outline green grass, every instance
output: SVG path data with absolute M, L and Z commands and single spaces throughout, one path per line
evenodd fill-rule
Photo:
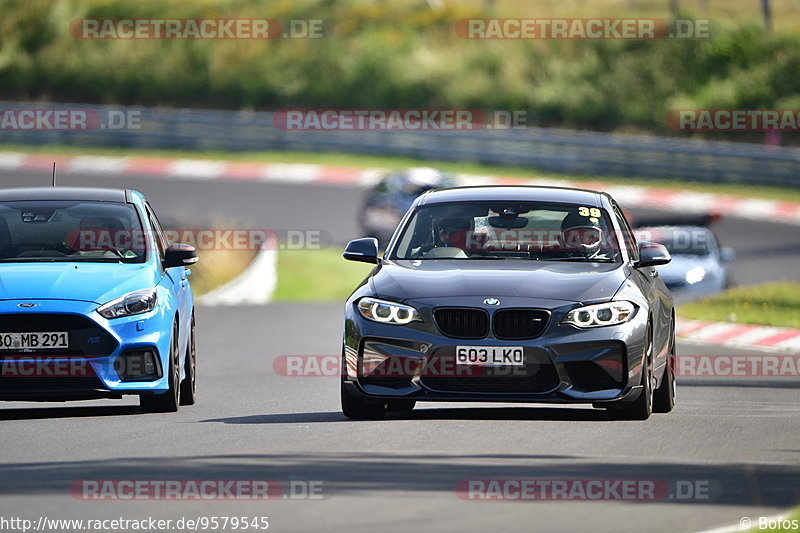
M 715 321 L 725 321 L 781 327 L 800 328 L 800 282 L 773 282 L 759 285 L 733 288 L 706 299 L 684 305 L 678 309 L 678 314 L 684 318 Z
M 500 16 L 516 18 L 618 17 L 671 18 L 668 0 L 510 0 L 493 2 L 444 0 L 436 10 L 423 0 L 382 1 L 378 0 L 213 0 L 165 2 L 161 0 L 4 0 L 0 32 L 0 99 L 259 110 L 299 107 L 386 109 L 420 108 L 526 110 L 534 125 L 609 131 L 635 131 L 677 135 L 663 120 L 670 109 L 792 109 L 800 105 L 800 79 L 795 74 L 800 63 L 800 40 L 796 0 L 773 1 L 775 32 L 765 32 L 756 0 L 680 0 L 681 19 L 713 19 L 712 38 L 648 40 L 471 40 L 458 35 L 454 24 L 461 19 Z M 81 39 L 71 35 L 70 24 L 77 19 L 239 18 L 310 19 L 323 21 L 323 39 L 97 39 Z M 717 132 L 703 137 L 742 139 L 741 132 Z M 786 134 L 787 143 L 797 140 Z
M 709 193 L 727 194 L 747 197 L 800 202 L 800 189 L 793 189 L 742 184 L 719 184 L 683 181 L 671 179 L 660 179 L 562 174 L 521 167 L 506 167 L 486 165 L 475 163 L 458 163 L 438 161 L 428 161 L 405 157 L 373 156 L 352 154 L 282 151 L 236 152 L 208 151 L 198 152 L 186 150 L 150 150 L 115 148 L 91 148 L 67 146 L 35 146 L 0 144 L 0 151 L 72 156 L 83 155 L 182 158 L 222 160 L 237 162 L 319 164 L 324 165 L 395 169 L 413 166 L 433 166 L 450 172 L 528 178 L 544 177 L 582 182 L 597 181 L 612 184 L 670 188 Z
M 256 255 L 254 251 L 234 250 L 198 250 L 199 261 L 192 268 L 191 284 L 196 295 L 202 295 L 232 280 L 241 274 L 252 262 Z
M 371 265 L 343 260 L 341 248 L 328 248 L 321 250 L 281 250 L 278 254 L 277 277 L 277 286 L 273 297 L 274 301 L 344 301 L 371 270 Z

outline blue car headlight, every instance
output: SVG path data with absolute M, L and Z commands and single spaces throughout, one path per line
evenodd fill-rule
M 154 309 L 157 303 L 157 295 L 156 288 L 151 288 L 131 292 L 113 300 L 97 308 L 97 312 L 102 316 L 108 319 L 130 316 L 145 313 Z
M 363 317 L 377 322 L 391 324 L 404 325 L 414 321 L 421 321 L 421 318 L 416 309 L 410 306 L 369 297 L 365 297 L 358 301 L 358 310 Z
M 628 321 L 633 317 L 636 307 L 633 303 L 626 301 L 614 301 L 606 303 L 591 305 L 577 308 L 569 311 L 562 321 L 562 324 L 572 325 L 579 328 L 586 328 L 601 327 L 621 324 Z
M 702 281 L 707 277 L 707 271 L 701 266 L 697 266 L 687 271 L 685 275 L 685 280 L 687 284 L 692 285 L 698 283 Z

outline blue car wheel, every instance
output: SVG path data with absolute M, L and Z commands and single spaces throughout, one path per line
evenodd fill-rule
M 176 321 L 173 327 L 169 354 L 170 368 L 166 369 L 169 373 L 169 388 L 166 392 L 161 394 L 145 395 L 140 395 L 140 405 L 145 412 L 176 412 L 181 404 L 180 367 L 179 363 L 178 334 L 178 326 Z
M 189 337 L 184 364 L 185 370 L 185 376 L 180 387 L 180 405 L 194 405 L 196 401 L 196 354 L 195 331 L 195 318 L 194 313 L 192 313 Z

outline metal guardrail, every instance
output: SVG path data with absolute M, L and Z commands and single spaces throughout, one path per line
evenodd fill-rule
M 272 112 L 261 112 L 106 106 L 73 104 L 0 102 L 0 109 L 73 109 L 88 110 L 103 117 L 110 111 L 119 112 L 138 111 L 140 119 L 140 129 L 99 129 L 82 131 L 0 130 L 0 142 L 39 145 L 52 144 L 160 149 L 215 150 L 231 151 L 260 150 L 286 150 L 320 152 L 339 152 L 412 157 L 431 160 L 474 162 L 496 165 L 530 167 L 547 171 L 586 175 L 684 179 L 700 181 L 756 184 L 800 187 L 800 149 L 743 143 L 722 142 L 538 128 L 502 130 L 448 131 L 292 131 L 275 127 Z

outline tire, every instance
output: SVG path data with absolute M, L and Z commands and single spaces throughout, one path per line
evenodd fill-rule
M 353 419 L 368 419 L 375 420 L 384 418 L 387 411 L 387 403 L 370 402 L 359 397 L 352 395 L 346 388 L 343 381 L 341 384 L 341 405 L 343 414 L 348 418 Z
M 673 322 L 671 332 L 669 356 L 664 373 L 661 384 L 654 392 L 653 403 L 653 412 L 660 413 L 667 413 L 671 412 L 675 405 L 676 395 L 675 356 L 675 344 L 674 321 Z
M 190 332 L 187 347 L 184 365 L 185 371 L 185 379 L 181 382 L 180 399 L 180 405 L 194 405 L 196 401 L 196 353 L 195 330 L 195 318 L 193 312 L 190 324 Z
M 180 402 L 181 388 L 179 384 L 180 378 L 180 370 L 178 356 L 179 349 L 178 344 L 178 326 L 176 321 L 173 327 L 172 335 L 170 345 L 170 367 L 166 369 L 169 373 L 169 390 L 162 394 L 140 395 L 140 407 L 146 412 L 156 413 L 167 412 L 177 412 L 179 408 Z
M 730 289 L 736 287 L 736 283 L 732 276 L 732 274 L 728 273 L 723 289 L 724 290 Z
M 653 341 L 652 326 L 649 325 L 643 365 L 642 380 L 643 390 L 637 399 L 628 403 L 624 403 L 617 409 L 613 411 L 616 418 L 623 420 L 647 420 L 653 412 Z
M 388 406 L 387 410 L 390 412 L 403 412 L 407 413 L 412 411 L 414 409 L 416 402 L 415 400 L 392 400 L 388 402 Z

